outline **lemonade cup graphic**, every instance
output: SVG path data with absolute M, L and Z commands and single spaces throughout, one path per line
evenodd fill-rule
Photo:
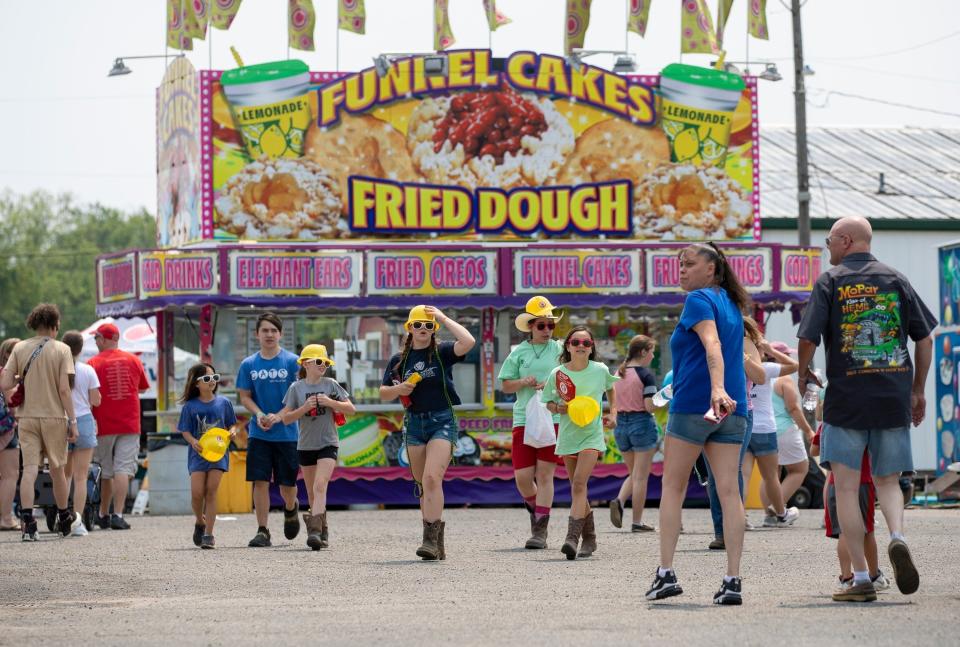
M 675 163 L 689 163 L 700 166 L 722 166 L 725 161 L 730 135 L 732 118 L 745 85 L 743 79 L 739 75 L 712 69 L 682 64 L 672 64 L 662 69 L 660 83 L 661 105 L 661 125 L 670 143 L 671 161 Z
M 302 156 L 305 133 L 311 121 L 311 113 L 309 101 L 310 75 L 308 66 L 300 60 L 288 60 L 242 67 L 224 72 L 220 81 L 237 127 L 240 131 L 248 154 L 253 160 L 265 155 L 271 158 L 289 157 L 298 158 Z

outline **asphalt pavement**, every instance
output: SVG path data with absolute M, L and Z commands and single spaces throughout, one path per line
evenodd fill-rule
M 744 606 L 718 607 L 710 604 L 724 571 L 724 553 L 706 550 L 711 536 L 708 510 L 686 510 L 675 566 L 684 595 L 652 604 L 643 599 L 658 561 L 658 534 L 635 534 L 611 527 L 606 508 L 597 510 L 599 549 L 592 558 L 568 562 L 558 550 L 566 528 L 566 509 L 555 510 L 546 551 L 523 550 L 529 528 L 525 511 L 502 509 L 452 509 L 445 512 L 448 560 L 424 563 L 414 555 L 422 531 L 416 510 L 333 511 L 329 516 L 331 548 L 314 553 L 305 546 L 305 533 L 291 542 L 282 538 L 282 515 L 271 514 L 274 547 L 254 549 L 245 546 L 257 527 L 252 515 L 221 517 L 216 526 L 217 550 L 203 551 L 191 544 L 192 517 L 130 517 L 131 531 L 93 531 L 88 537 L 60 539 L 44 532 L 39 543 L 21 543 L 18 533 L 0 533 L 0 645 L 60 644 L 295 645 L 307 644 L 360 645 L 611 645 L 615 644 L 698 645 L 960 645 L 960 510 L 908 510 L 906 535 L 921 574 L 921 590 L 907 597 L 892 589 L 870 604 L 834 603 L 830 598 L 838 572 L 834 544 L 821 531 L 822 510 L 805 511 L 794 528 L 747 532 L 743 570 Z M 888 537 L 878 512 L 881 569 L 893 577 L 885 552 Z M 655 508 L 643 520 L 658 526 Z

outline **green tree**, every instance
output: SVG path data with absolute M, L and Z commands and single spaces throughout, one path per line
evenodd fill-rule
M 61 329 L 84 328 L 96 319 L 95 310 L 96 291 L 95 260 L 98 255 L 133 248 L 152 248 L 155 244 L 155 218 L 147 212 L 126 213 L 98 204 L 76 205 L 69 195 L 54 195 L 42 191 L 20 196 L 7 190 L 0 194 L 0 337 L 28 336 L 24 320 L 36 303 L 48 302 L 57 304 L 62 314 Z

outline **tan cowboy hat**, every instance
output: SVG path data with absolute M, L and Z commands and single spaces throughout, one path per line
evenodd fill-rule
M 530 322 L 536 319 L 550 319 L 556 321 L 562 318 L 562 314 L 557 315 L 552 314 L 555 308 L 546 297 L 540 296 L 534 296 L 526 302 L 525 312 L 517 316 L 515 320 L 515 324 L 518 330 L 522 332 L 530 332 Z

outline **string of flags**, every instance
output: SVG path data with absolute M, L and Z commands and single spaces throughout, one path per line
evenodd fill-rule
M 204 40 L 209 26 L 222 30 L 230 29 L 243 0 L 167 0 L 167 47 L 181 50 L 193 50 L 193 40 Z M 706 0 L 681 0 L 681 53 L 719 53 L 723 47 L 724 31 L 735 0 L 717 0 L 715 24 Z M 308 51 L 315 50 L 314 34 L 316 23 L 314 0 L 288 0 L 288 43 L 291 48 Z M 576 48 L 583 48 L 591 14 L 592 0 L 564 0 L 566 6 L 564 26 L 564 52 L 569 55 Z M 337 29 L 365 35 L 366 19 L 365 0 L 337 0 Z M 450 23 L 450 0 L 433 0 L 434 51 L 448 50 L 456 41 Z M 753 38 L 769 40 L 766 12 L 767 0 L 743 0 L 746 6 L 748 31 Z M 644 38 L 647 32 L 652 0 L 630 0 L 626 28 Z M 493 31 L 513 21 L 496 8 L 496 0 L 482 0 L 489 30 Z

